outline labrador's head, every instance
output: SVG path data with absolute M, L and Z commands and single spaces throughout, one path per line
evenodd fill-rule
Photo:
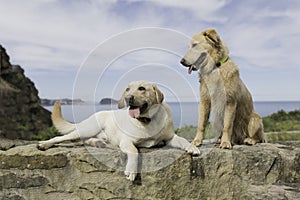
M 129 115 L 134 118 L 138 118 L 141 116 L 149 116 L 148 112 L 153 105 L 161 104 L 163 101 L 164 97 L 162 93 L 157 87 L 154 83 L 152 83 L 145 81 L 136 81 L 130 83 L 125 90 L 118 104 L 118 107 L 121 108 L 125 107 L 129 107 Z

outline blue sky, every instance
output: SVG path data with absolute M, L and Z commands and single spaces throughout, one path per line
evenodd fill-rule
M 202 0 L 195 1 L 191 0 L 156 0 L 148 1 L 126 0 L 121 1 L 71 0 L 0 0 L 0 42 L 7 50 L 11 58 L 11 63 L 21 65 L 25 70 L 26 74 L 35 84 L 38 89 L 41 98 L 81 98 L 85 100 L 97 101 L 104 97 L 110 97 L 119 98 L 128 81 L 144 79 L 156 82 L 166 95 L 166 99 L 170 101 L 199 101 L 198 89 L 199 85 L 197 74 L 188 75 L 186 69 L 179 65 L 180 59 L 187 49 L 189 38 L 195 34 L 207 28 L 214 27 L 230 49 L 230 57 L 239 65 L 241 77 L 252 94 L 255 101 L 265 101 L 300 100 L 300 61 L 299 57 L 300 39 L 300 0 L 212 0 L 208 1 Z

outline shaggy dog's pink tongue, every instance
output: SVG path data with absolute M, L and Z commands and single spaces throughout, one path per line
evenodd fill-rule
M 188 74 L 191 74 L 193 70 L 193 67 L 192 66 L 188 68 Z
M 138 108 L 134 108 L 136 109 L 129 109 L 129 115 L 133 118 L 138 118 L 140 114 L 140 109 Z

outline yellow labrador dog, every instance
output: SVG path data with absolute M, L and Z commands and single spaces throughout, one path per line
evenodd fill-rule
M 219 134 L 221 139 L 220 148 L 232 149 L 232 144 L 247 144 L 252 145 L 260 142 L 264 142 L 263 124 L 260 116 L 254 111 L 252 98 L 250 93 L 240 78 L 238 66 L 234 62 L 228 55 L 229 51 L 226 45 L 220 38 L 214 29 L 208 29 L 194 36 L 191 41 L 189 49 L 181 61 L 181 64 L 188 68 L 189 75 L 193 71 L 198 71 L 200 80 L 200 93 L 199 116 L 197 134 L 193 142 L 196 146 L 200 145 L 203 139 L 205 128 L 207 124 L 211 110 L 214 114 L 212 124 L 215 131 Z
M 144 81 L 137 81 L 129 84 L 122 96 L 118 104 L 119 108 L 128 107 L 128 109 L 124 110 L 101 111 L 96 113 L 87 119 L 77 124 L 73 124 L 68 122 L 62 117 L 60 104 L 56 102 L 52 114 L 52 120 L 55 127 L 64 135 L 56 137 L 46 141 L 40 141 L 37 148 L 44 150 L 52 146 L 53 144 L 69 140 L 80 139 L 87 139 L 86 143 L 97 146 L 102 143 L 109 142 L 113 145 L 120 147 L 121 151 L 127 154 L 128 159 L 125 171 L 126 177 L 132 182 L 135 178 L 137 173 L 138 161 L 138 147 L 151 147 L 159 144 L 163 142 L 168 146 L 182 149 L 194 155 L 198 155 L 200 153 L 199 149 L 185 139 L 174 134 L 173 122 L 169 106 L 163 102 L 164 97 L 162 93 L 155 84 Z M 96 136 L 98 138 L 91 138 Z

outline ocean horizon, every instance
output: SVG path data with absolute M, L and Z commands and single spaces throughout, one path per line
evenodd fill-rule
M 178 128 L 191 125 L 193 126 L 197 126 L 198 120 L 198 102 L 166 102 L 170 107 L 172 114 L 175 128 Z M 99 105 L 95 104 L 85 104 L 83 105 L 62 105 L 62 112 L 65 119 L 71 122 L 79 122 L 85 119 L 94 113 L 100 111 L 109 110 L 113 110 L 118 109 L 116 104 Z M 263 117 L 270 115 L 279 111 L 279 110 L 283 110 L 287 112 L 295 110 L 300 110 L 300 101 L 254 101 L 254 107 L 255 111 Z M 53 106 L 44 106 L 48 110 L 52 112 Z

